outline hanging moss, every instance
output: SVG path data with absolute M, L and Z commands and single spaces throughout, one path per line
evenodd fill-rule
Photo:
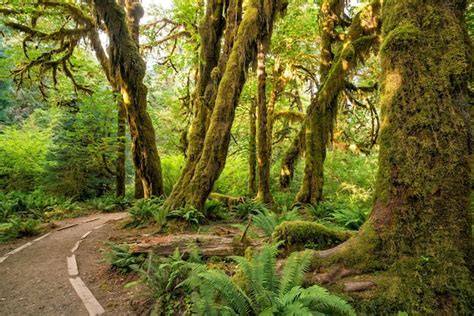
M 302 250 L 306 248 L 321 250 L 336 246 L 337 245 L 350 238 L 353 234 L 352 232 L 329 228 L 319 223 L 302 221 L 289 221 L 283 223 L 276 227 L 272 236 L 274 240 L 283 242 L 283 246 L 288 250 L 292 251 L 297 250 Z

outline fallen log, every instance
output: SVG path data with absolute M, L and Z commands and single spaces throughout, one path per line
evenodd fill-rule
M 235 255 L 243 255 L 247 247 L 258 247 L 261 245 L 257 242 L 240 242 L 240 235 L 235 238 L 209 235 L 189 234 L 183 235 L 173 235 L 150 237 L 143 240 L 139 243 L 129 244 L 131 251 L 135 253 L 145 253 L 150 252 L 162 256 L 168 256 L 172 255 L 177 247 L 182 254 L 187 255 L 197 248 L 202 256 L 208 258 L 214 256 L 223 257 Z

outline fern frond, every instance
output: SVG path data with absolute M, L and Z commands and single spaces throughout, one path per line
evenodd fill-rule
M 232 279 L 223 272 L 218 270 L 210 270 L 203 273 L 198 274 L 204 285 L 216 290 L 219 297 L 230 307 L 237 313 L 240 315 L 247 315 L 253 310 L 252 303 L 250 299 L 241 288 L 238 287 L 232 280 Z
M 310 265 L 311 255 L 311 251 L 306 251 L 299 253 L 293 253 L 288 259 L 283 271 L 283 273 L 279 290 L 279 296 L 281 297 L 287 293 L 290 289 L 296 286 L 300 286 L 304 279 L 304 275 L 307 271 Z
M 286 306 L 285 307 L 284 311 L 282 314 L 290 316 L 312 316 L 314 315 L 311 309 L 300 302 L 295 302 L 291 304 Z
M 278 277 L 276 273 L 276 257 L 278 253 L 278 249 L 276 245 L 271 246 L 267 246 L 263 247 L 259 253 L 255 256 L 254 261 L 258 268 L 257 274 L 261 276 L 262 286 L 267 290 L 272 292 L 276 292 L 278 288 L 279 284 Z
M 326 289 L 316 285 L 314 285 L 301 291 L 300 298 L 306 306 L 310 306 L 314 309 L 327 315 L 346 316 L 355 316 L 356 314 L 353 308 L 345 301 L 339 297 L 335 295 L 329 293 Z
M 261 209 L 263 210 L 255 210 L 256 214 L 253 216 L 252 221 L 255 226 L 261 229 L 266 237 L 270 237 L 278 223 L 276 216 L 274 213 L 266 209 Z

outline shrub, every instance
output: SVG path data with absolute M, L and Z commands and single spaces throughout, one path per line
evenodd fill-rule
M 32 190 L 38 185 L 50 163 L 47 159 L 47 154 L 51 145 L 50 137 L 52 133 L 48 130 L 39 130 L 37 126 L 31 122 L 26 122 L 22 127 L 10 127 L 4 128 L 0 134 L 0 189 L 26 191 Z
M 186 208 L 182 208 L 174 210 L 168 213 L 167 218 L 170 219 L 175 219 L 182 220 L 191 224 L 197 226 L 204 223 L 206 220 L 206 218 L 203 213 L 192 207 L 184 207 Z
M 99 210 L 105 212 L 117 212 L 124 211 L 132 205 L 130 198 L 126 197 L 117 197 L 114 195 L 104 195 L 104 196 L 87 201 L 90 207 L 94 209 Z
M 0 241 L 4 241 L 25 236 L 32 236 L 38 234 L 40 231 L 39 227 L 40 223 L 39 221 L 32 219 L 23 219 L 16 217 L 10 217 L 6 223 L 0 224 Z
M 140 281 L 131 283 L 127 286 L 132 286 L 138 283 L 144 283 L 151 291 L 155 300 L 152 313 L 154 315 L 170 315 L 179 314 L 178 310 L 183 309 L 182 301 L 189 293 L 188 289 L 181 284 L 190 276 L 193 270 L 205 271 L 204 265 L 201 265 L 201 258 L 197 252 L 192 252 L 186 262 L 183 257 L 178 248 L 174 251 L 172 256 L 168 258 L 158 257 L 151 254 L 147 261 L 140 267 L 135 266 L 135 270 L 141 277 Z
M 166 213 L 162 208 L 163 200 L 159 198 L 151 198 L 149 199 L 143 199 L 137 200 L 129 210 L 130 221 L 125 225 L 128 227 L 136 227 L 145 226 L 154 222 L 160 224 L 164 224 L 166 220 Z
M 181 155 L 168 155 L 161 158 L 161 164 L 163 172 L 163 185 L 165 194 L 168 195 L 170 194 L 174 185 L 177 181 L 180 175 L 182 170 L 181 170 L 184 163 L 184 157 Z
M 229 217 L 224 208 L 222 202 L 215 200 L 207 200 L 204 206 L 204 214 L 207 219 L 213 220 L 217 220 L 228 219 L 228 216 Z
M 145 258 L 143 254 L 137 255 L 132 253 L 129 248 L 128 244 L 120 244 L 106 243 L 110 248 L 110 250 L 104 254 L 104 258 L 107 263 L 114 269 L 124 273 L 129 272 L 137 268 L 144 262 Z

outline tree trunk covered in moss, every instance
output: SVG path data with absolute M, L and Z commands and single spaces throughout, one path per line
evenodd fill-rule
M 126 139 L 126 117 L 127 119 L 126 111 L 121 96 L 117 96 L 117 106 L 118 110 L 117 117 L 117 148 L 116 171 L 116 197 L 122 197 L 125 195 L 126 185 L 126 157 L 125 153 Z
M 186 162 L 180 177 L 174 187 L 169 199 L 175 199 L 177 195 L 184 190 L 194 174 L 195 165 L 201 154 L 204 141 L 208 125 L 209 116 L 212 111 L 214 97 L 210 95 L 211 86 L 214 84 L 212 76 L 212 72 L 218 64 L 221 47 L 221 40 L 225 23 L 223 14 L 224 6 L 224 2 L 219 0 L 212 0 L 207 3 L 206 13 L 200 25 L 199 30 L 201 38 L 200 57 L 198 77 L 193 97 L 193 107 L 194 115 L 187 137 L 188 144 L 186 154 Z
M 120 0 L 119 3 L 121 6 L 125 8 L 127 17 L 127 23 L 128 29 L 135 43 L 139 45 L 140 18 L 140 3 L 136 0 Z M 137 170 L 135 170 L 134 181 L 134 199 L 140 199 L 144 198 L 144 192 L 143 183 L 141 179 Z
M 277 60 L 273 70 L 273 86 L 268 103 L 267 128 L 267 132 L 268 144 L 269 148 L 268 150 L 269 160 L 272 161 L 273 138 L 273 134 L 275 109 L 277 102 L 281 94 L 284 90 L 288 80 L 283 74 L 283 68 Z
M 293 140 L 290 146 L 285 153 L 281 163 L 280 170 L 279 181 L 281 190 L 287 190 L 290 186 L 292 180 L 294 176 L 294 170 L 299 158 L 304 151 L 305 143 L 305 129 L 301 128 L 300 130 Z
M 258 188 L 256 200 L 265 203 L 272 203 L 272 198 L 270 188 L 270 146 L 269 142 L 271 139 L 268 135 L 269 131 L 267 130 L 268 126 L 267 121 L 268 112 L 267 108 L 266 87 L 266 81 L 267 77 L 266 72 L 266 62 L 265 62 L 268 45 L 268 38 L 263 38 L 258 41 L 257 46 L 257 114 L 257 134 L 258 176 Z
M 147 112 L 147 89 L 143 82 L 145 74 L 145 64 L 139 53 L 139 49 L 128 29 L 124 10 L 114 0 L 94 0 L 95 7 L 98 14 L 105 24 L 110 41 L 109 55 L 111 70 L 120 86 L 124 104 L 126 109 L 132 142 L 132 156 L 135 167 L 143 186 L 145 198 L 155 195 L 163 195 L 163 188 L 160 160 L 155 141 L 155 132 L 150 118 Z M 138 19 L 144 14 L 137 5 L 134 13 Z
M 250 103 L 249 116 L 249 171 L 248 188 L 248 192 L 250 196 L 254 197 L 257 191 L 256 172 L 257 159 L 256 156 L 256 113 L 256 101 L 252 99 Z
M 224 18 L 224 5 L 223 1 L 213 0 L 207 4 L 206 13 L 200 25 L 201 43 L 199 75 L 193 102 L 194 106 L 195 115 L 188 134 L 188 147 L 185 165 L 181 174 L 170 195 L 165 202 L 166 209 L 174 209 L 177 201 L 182 201 L 187 193 L 187 187 L 194 175 L 196 165 L 201 155 L 206 135 L 217 94 L 217 88 L 224 72 L 231 51 L 234 43 L 236 33 L 241 20 L 242 10 L 241 12 L 242 0 L 229 0 L 227 4 L 227 10 Z M 221 41 L 225 24 L 225 35 L 223 48 L 221 50 Z
M 383 7 L 383 30 L 384 40 L 381 50 L 382 75 L 381 88 L 382 127 L 380 137 L 379 167 L 373 211 L 358 236 L 337 249 L 334 258 L 362 272 L 382 271 L 373 276 L 376 286 L 372 293 L 363 294 L 358 304 L 361 311 L 370 314 L 396 314 L 399 310 L 413 314 L 469 315 L 474 309 L 473 255 L 470 209 L 470 158 L 472 154 L 470 128 L 468 84 L 472 76 L 472 47 L 464 25 L 465 0 L 405 1 L 385 0 Z
M 380 10 L 380 1 L 376 0 L 362 10 L 353 18 L 344 41 L 336 55 L 333 57 L 332 47 L 337 35 L 335 30 L 344 6 L 344 0 L 325 0 L 322 5 L 321 40 L 320 72 L 323 83 L 315 98 L 311 102 L 305 122 L 305 166 L 303 182 L 297 195 L 295 201 L 303 204 L 307 203 L 316 204 L 321 202 L 324 179 L 324 163 L 326 155 L 326 146 L 331 137 L 337 116 L 337 99 L 344 86 L 344 79 L 346 75 L 369 50 L 376 43 L 378 30 L 379 30 L 377 17 Z
M 299 191 L 295 199 L 296 202 L 306 204 L 318 204 L 322 199 L 324 179 L 324 163 L 326 155 L 327 134 L 326 130 L 330 124 L 328 120 L 333 120 L 336 114 L 337 92 L 327 105 L 323 104 L 316 97 L 312 101 L 305 125 L 305 165 L 303 181 Z M 334 57 L 332 50 L 332 46 L 335 41 L 337 35 L 336 28 L 340 23 L 340 17 L 344 8 L 345 1 L 341 0 L 323 0 L 321 7 L 320 27 L 321 39 L 320 70 L 320 77 L 323 83 L 328 76 Z
M 230 138 L 230 133 L 235 114 L 235 109 L 238 103 L 243 85 L 245 81 L 245 72 L 255 52 L 257 39 L 266 33 L 270 33 L 276 9 L 274 1 L 266 0 L 251 0 L 246 3 L 246 7 L 227 61 L 218 87 L 214 106 L 201 155 L 196 165 L 193 176 L 186 187 L 167 199 L 165 206 L 169 209 L 178 208 L 184 206 L 192 206 L 198 208 L 202 208 L 206 199 L 211 191 L 214 184 L 222 171 L 225 164 Z

